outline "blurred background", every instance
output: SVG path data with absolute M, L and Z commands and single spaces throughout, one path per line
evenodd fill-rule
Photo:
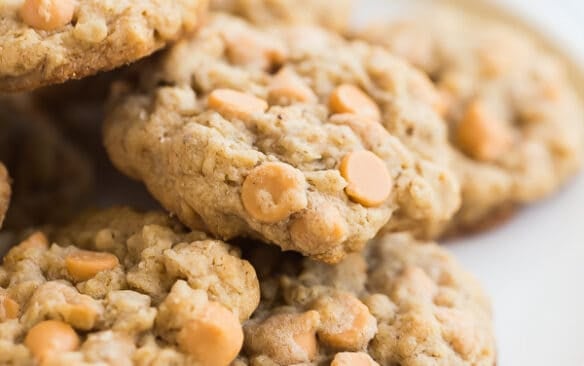
M 462 262 L 479 277 L 492 297 L 493 301 L 498 342 L 499 366 L 516 365 L 555 365 L 578 366 L 584 364 L 584 178 L 580 176 L 555 197 L 527 208 L 509 223 L 493 231 L 447 244 Z M 543 34 L 564 50 L 584 70 L 584 0 L 489 0 L 495 5 L 519 17 L 535 30 Z M 356 22 L 373 19 L 382 19 L 437 0 L 364 0 L 356 15 Z M 478 0 L 457 1 L 477 6 Z

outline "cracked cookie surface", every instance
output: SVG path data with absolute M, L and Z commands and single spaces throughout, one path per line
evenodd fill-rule
M 475 227 L 491 216 L 495 217 L 513 207 L 542 199 L 556 191 L 581 168 L 584 152 L 584 115 L 579 98 L 567 74 L 567 67 L 559 57 L 547 51 L 532 37 L 504 24 L 446 8 L 432 14 L 423 13 L 400 21 L 374 26 L 359 33 L 358 37 L 386 47 L 390 51 L 406 59 L 429 75 L 442 95 L 443 114 L 449 126 L 451 143 L 458 151 L 456 163 L 462 186 L 463 203 L 451 226 L 451 230 L 457 231 Z
M 161 56 L 157 65 L 145 72 L 139 84 L 119 84 L 111 99 L 104 129 L 105 145 L 114 164 L 123 172 L 143 182 L 157 199 L 187 225 L 198 225 L 202 219 L 209 231 L 223 239 L 239 236 L 255 237 L 327 262 L 337 262 L 348 253 L 359 251 L 388 221 L 392 230 L 411 228 L 423 233 L 431 232 L 448 220 L 459 206 L 459 184 L 448 167 L 450 156 L 444 125 L 431 106 L 435 92 L 425 77 L 382 50 L 360 42 L 351 43 L 320 28 L 301 26 L 257 28 L 237 18 L 215 14 L 195 37 L 180 42 Z M 395 135 L 399 129 L 433 142 L 434 151 L 417 153 L 407 149 Z
M 53 121 L 34 105 L 27 96 L 0 97 L 0 161 L 5 165 L 12 180 L 12 200 L 6 216 L 5 230 L 19 230 L 32 226 L 63 223 L 69 219 L 73 213 L 82 208 L 87 204 L 93 191 L 93 167 L 86 155 L 81 152 L 77 145 L 62 135 Z
M 9 251 L 0 269 L 0 363 L 11 365 L 31 365 L 40 362 L 44 365 L 148 365 L 159 364 L 188 365 L 208 365 L 227 366 L 238 354 L 243 341 L 242 322 L 250 316 L 259 302 L 259 286 L 255 272 L 248 262 L 240 258 L 239 250 L 223 242 L 211 239 L 201 232 L 186 230 L 182 225 L 165 214 L 156 212 L 140 213 L 127 208 L 114 208 L 84 215 L 67 227 L 34 233 Z
M 347 28 L 351 14 L 353 0 L 338 0 L 334 1 L 326 0 L 211 0 L 211 9 L 214 10 L 226 11 L 245 18 L 256 24 L 263 25 L 268 25 L 278 23 L 307 23 L 318 24 L 337 31 L 342 31 Z
M 147 56 L 169 43 L 194 30 L 206 10 L 208 0 L 178 0 L 172 1 L 150 0 L 145 1 L 127 0 L 112 1 L 96 0 L 7 0 L 0 3 L 0 48 L 2 52 L 0 59 L 0 91 L 20 91 L 88 76 L 101 71 L 115 68 Z
M 373 240 L 366 248 L 364 254 L 352 254 L 339 264 L 333 266 L 288 254 L 279 254 L 265 247 L 253 247 L 247 253 L 260 278 L 262 297 L 259 308 L 244 325 L 245 337 L 244 349 L 235 365 L 276 366 L 299 364 L 306 365 L 403 365 L 477 365 L 494 366 L 496 358 L 490 303 L 477 280 L 462 268 L 454 258 L 436 244 L 416 241 L 408 234 L 390 234 Z

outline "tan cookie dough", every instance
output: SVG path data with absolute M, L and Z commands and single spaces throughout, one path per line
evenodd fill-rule
M 10 178 L 6 169 L 4 165 L 0 162 L 0 227 L 1 229 L 5 216 L 5 215 L 9 205 L 11 195 L 11 191 Z
M 230 12 L 243 17 L 256 24 L 263 25 L 268 25 L 276 23 L 287 23 L 291 24 L 306 23 L 319 24 L 323 26 L 337 31 L 341 31 L 347 28 L 350 18 L 354 2 L 353 0 L 337 0 L 333 1 L 329 0 L 211 0 L 211 9 Z
M 450 162 L 446 131 L 428 99 L 435 92 L 425 77 L 382 50 L 360 42 L 350 43 L 322 29 L 309 27 L 278 27 L 262 30 L 233 17 L 215 14 L 196 37 L 180 42 L 161 57 L 158 66 L 146 72 L 138 85 L 117 85 L 105 124 L 105 145 L 114 164 L 126 174 L 143 181 L 156 198 L 187 225 L 197 225 L 201 218 L 212 233 L 224 239 L 240 236 L 255 237 L 327 262 L 337 262 L 348 253 L 356 252 L 389 221 L 393 228 L 411 227 L 427 233 L 450 218 L 459 206 L 459 184 L 447 167 Z M 392 133 L 400 128 L 444 146 L 440 154 L 411 153 Z
M 508 25 L 451 10 L 444 10 L 418 14 L 414 17 L 365 30 L 360 37 L 381 45 L 412 63 L 427 73 L 442 94 L 443 113 L 449 125 L 451 143 L 458 151 L 458 158 L 455 164 L 463 185 L 463 206 L 453 221 L 451 229 L 457 230 L 476 226 L 492 215 L 499 216 L 511 206 L 526 204 L 543 198 L 555 192 L 581 168 L 584 142 L 584 114 L 574 89 L 567 77 L 566 67 L 558 57 L 546 51 L 531 36 L 519 32 Z
M 12 91 L 33 89 L 43 85 L 58 83 L 71 79 L 77 79 L 126 64 L 147 56 L 187 33 L 192 32 L 199 23 L 207 7 L 207 0 L 180 0 L 168 1 L 148 0 L 144 1 L 128 0 L 107 1 L 101 0 L 7 0 L 0 3 L 0 48 L 2 52 L 0 59 L 0 91 Z
M 248 262 L 240 258 L 239 250 L 223 242 L 211 239 L 201 232 L 189 231 L 165 214 L 155 212 L 141 213 L 125 208 L 115 208 L 83 216 L 70 226 L 54 230 L 48 236 L 39 232 L 34 233 L 7 254 L 0 269 L 0 363 L 4 365 L 189 365 L 228 366 L 238 354 L 243 342 L 242 322 L 252 314 L 259 302 L 259 284 L 254 270 Z
M 9 230 L 19 230 L 27 227 L 55 223 L 62 223 L 70 218 L 72 214 L 87 204 L 93 191 L 93 167 L 88 159 L 73 142 L 64 137 L 50 119 L 41 111 L 35 108 L 26 96 L 0 98 L 0 161 L 5 164 L 13 181 L 11 204 L 6 217 L 5 228 Z
M 363 254 L 352 254 L 339 264 L 332 266 L 291 255 L 272 253 L 266 246 L 251 248 L 249 256 L 260 277 L 262 300 L 254 316 L 244 324 L 245 342 L 240 361 L 242 365 L 265 366 L 282 365 L 399 365 L 403 366 L 424 365 L 477 365 L 494 366 L 496 359 L 490 302 L 473 276 L 460 267 L 455 259 L 436 244 L 415 241 L 409 234 L 392 234 L 375 239 L 370 243 Z

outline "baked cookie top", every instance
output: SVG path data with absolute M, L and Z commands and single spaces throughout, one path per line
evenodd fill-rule
M 542 48 L 534 38 L 520 32 L 510 26 L 449 9 L 438 12 L 417 14 L 409 19 L 372 27 L 358 35 L 362 38 L 384 46 L 392 52 L 406 59 L 425 72 L 434 82 L 442 96 L 443 112 L 449 126 L 451 144 L 459 151 L 456 163 L 463 186 L 463 207 L 453 222 L 454 226 L 472 226 L 502 206 L 528 203 L 542 198 L 554 192 L 581 167 L 584 142 L 584 114 L 574 88 L 567 76 L 566 67 L 559 58 Z
M 130 0 L 107 1 L 103 0 L 7 0 L 0 3 L 0 48 L 2 52 L 0 59 L 0 91 L 30 90 L 45 85 L 63 82 L 70 79 L 77 79 L 135 61 L 150 54 L 196 28 L 207 6 L 207 0 L 178 0 L 170 1 L 148 0 L 144 1 Z
M 13 181 L 11 204 L 6 217 L 5 230 L 19 230 L 32 226 L 56 223 L 63 223 L 70 219 L 71 215 L 88 203 L 93 191 L 93 167 L 86 155 L 82 153 L 74 143 L 63 136 L 50 118 L 34 106 L 29 98 L 25 96 L 0 98 L 0 161 L 6 166 Z
M 201 232 L 185 230 L 183 226 L 162 212 L 139 213 L 127 208 L 115 208 L 84 215 L 68 227 L 53 230 L 47 235 L 37 232 L 12 249 L 5 257 L 0 272 L 0 364 L 27 365 L 40 362 L 44 365 L 168 365 L 171 359 L 175 365 L 210 365 L 227 366 L 238 355 L 243 341 L 242 322 L 250 316 L 259 302 L 259 286 L 255 271 L 247 261 L 241 259 L 239 250 L 223 242 L 211 239 Z
M 240 236 L 255 237 L 327 262 L 337 262 L 348 253 L 359 251 L 389 220 L 394 227 L 413 227 L 427 232 L 451 217 L 459 205 L 459 184 L 449 169 L 449 149 L 444 125 L 431 106 L 434 90 L 424 76 L 382 50 L 360 42 L 350 43 L 338 36 L 316 27 L 292 26 L 257 28 L 239 19 L 224 15 L 212 15 L 207 25 L 195 37 L 180 42 L 161 56 L 157 66 L 145 72 L 139 84 L 119 85 L 111 100 L 105 124 L 105 145 L 114 164 L 123 172 L 145 183 L 154 196 L 187 225 L 199 224 L 201 218 L 209 231 L 224 239 Z M 414 153 L 403 145 L 393 132 L 402 129 L 443 146 L 432 153 Z
M 258 273 L 262 290 L 262 299 L 258 309 L 251 319 L 244 324 L 245 341 L 243 351 L 236 365 L 346 365 L 481 365 L 494 366 L 496 359 L 490 305 L 478 282 L 458 264 L 455 259 L 434 243 L 417 242 L 408 234 L 392 234 L 375 239 L 370 243 L 364 254 L 352 254 L 339 264 L 332 266 L 296 256 L 272 254 L 265 246 L 251 251 L 250 260 Z
M 256 24 L 263 25 L 271 25 L 278 23 L 299 24 L 297 23 L 318 24 L 336 31 L 342 31 L 346 29 L 350 20 L 351 12 L 354 0 L 339 0 L 335 1 L 325 0 L 211 0 L 211 9 L 230 12 L 236 15 L 241 16 Z
M 5 215 L 9 205 L 11 195 L 11 191 L 10 178 L 6 169 L 4 165 L 0 161 L 0 229 L 5 217 Z

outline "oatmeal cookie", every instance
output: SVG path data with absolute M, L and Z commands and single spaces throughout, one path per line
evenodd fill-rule
M 309 23 L 318 24 L 336 31 L 342 31 L 347 28 L 351 14 L 353 0 L 338 0 L 334 1 L 326 0 L 211 0 L 211 9 L 230 12 L 243 17 L 258 25 L 270 25 L 276 23 L 290 23 L 288 24 Z
M 129 0 L 106 1 L 102 0 L 11 0 L 0 3 L 0 48 L 2 52 L 0 59 L 0 91 L 30 90 L 43 85 L 58 83 L 71 79 L 77 79 L 135 61 L 148 55 L 195 29 L 207 7 L 207 0 L 179 0 L 171 1 L 149 0 L 143 1 Z
M 16 365 L 41 364 L 46 365 L 191 365 L 227 366 L 238 354 L 243 342 L 242 322 L 250 316 L 259 302 L 259 284 L 254 270 L 248 262 L 240 258 L 239 250 L 223 242 L 211 239 L 201 232 L 188 230 L 162 212 L 139 213 L 127 208 L 113 208 L 104 211 L 86 214 L 69 226 L 48 231 L 47 235 L 37 231 L 5 255 L 0 271 L 0 364 Z
M 25 96 L 0 98 L 0 161 L 5 164 L 13 180 L 11 204 L 6 217 L 5 228 L 11 230 L 19 230 L 27 227 L 55 223 L 62 223 L 70 218 L 70 215 L 88 203 L 93 191 L 93 168 L 89 159 L 79 150 L 75 144 L 64 137 L 50 119 L 41 111 L 33 106 L 31 100 Z
M 574 87 L 567 76 L 566 67 L 559 58 L 543 49 L 533 38 L 514 29 L 510 26 L 449 9 L 430 14 L 416 14 L 414 18 L 372 27 L 360 33 L 359 37 L 384 46 L 392 52 L 406 59 L 425 72 L 434 82 L 442 96 L 443 114 L 449 126 L 451 143 L 458 151 L 455 166 L 458 170 L 463 190 L 463 205 L 451 224 L 451 230 L 470 228 L 482 223 L 488 217 L 497 216 L 513 207 L 539 200 L 555 192 L 581 168 L 584 140 L 584 113 Z
M 11 195 L 11 191 L 10 178 L 6 169 L 4 165 L 0 162 L 0 228 L 1 228 L 5 217 L 6 211 L 7 211 Z
M 261 29 L 233 17 L 217 14 L 210 17 L 208 25 L 193 38 L 182 41 L 161 56 L 157 66 L 144 73 L 140 83 L 119 84 L 111 99 L 104 129 L 105 145 L 114 164 L 128 175 L 144 182 L 154 196 L 188 226 L 203 220 L 210 232 L 224 239 L 240 236 L 255 237 L 327 262 L 337 262 L 348 253 L 356 252 L 389 221 L 393 229 L 414 228 L 420 232 L 431 232 L 457 211 L 460 199 L 458 181 L 448 167 L 450 155 L 444 124 L 435 112 L 432 104 L 435 91 L 425 77 L 379 48 L 360 42 L 347 42 L 338 36 L 316 27 L 283 26 Z M 395 135 L 399 129 L 420 137 L 419 153 L 406 148 Z M 422 151 L 426 140 L 431 140 L 434 150 Z
M 287 254 L 271 253 L 265 246 L 252 248 L 248 255 L 260 278 L 262 297 L 259 308 L 250 320 L 244 324 L 245 342 L 239 361 L 241 365 L 265 366 L 284 365 L 397 365 L 405 366 L 418 365 L 477 365 L 494 366 L 496 358 L 490 304 L 488 299 L 473 276 L 468 273 L 446 252 L 434 243 L 417 242 L 408 234 L 391 234 L 376 239 L 370 243 L 363 254 L 352 254 L 339 264 L 334 266 Z

